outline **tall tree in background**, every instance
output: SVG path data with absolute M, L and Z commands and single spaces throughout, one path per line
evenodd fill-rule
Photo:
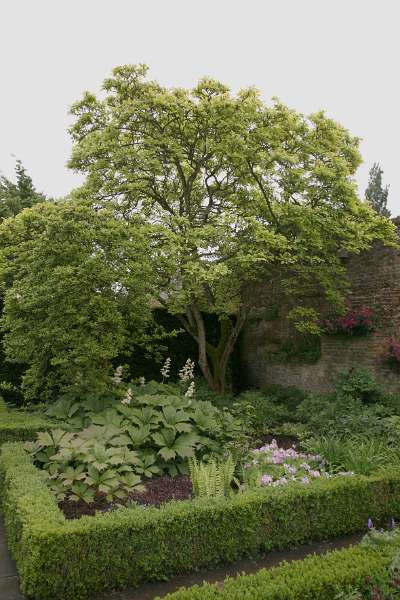
M 251 310 L 253 297 L 248 288 L 253 280 L 270 281 L 276 272 L 286 277 L 285 291 L 292 302 L 291 315 L 299 327 L 310 327 L 315 333 L 318 315 L 306 306 L 306 297 L 318 291 L 337 304 L 343 297 L 344 270 L 337 252 L 342 248 L 355 253 L 367 248 L 374 239 L 395 239 L 392 224 L 359 201 L 352 176 L 360 162 L 358 143 L 344 128 L 321 113 L 306 117 L 276 101 L 270 107 L 262 101 L 257 90 L 250 88 L 233 95 L 225 85 L 212 79 L 203 79 L 193 90 L 168 89 L 146 78 L 147 67 L 123 66 L 115 69 L 111 78 L 104 82 L 105 99 L 88 93 L 72 109 L 76 119 L 71 131 L 75 145 L 69 166 L 88 175 L 81 193 L 97 206 L 112 207 L 116 216 L 129 222 L 139 216 L 147 223 L 155 275 L 159 281 L 159 300 L 170 313 L 177 315 L 198 346 L 198 363 L 210 387 L 223 394 L 226 388 L 227 366 L 237 338 Z M 205 330 L 206 313 L 218 316 L 220 326 L 219 339 L 211 339 Z
M 3 176 L 0 177 L 0 222 L 6 218 L 14 216 L 20 212 L 25 208 L 28 208 L 36 204 L 47 200 L 46 196 L 41 193 L 37 192 L 33 183 L 32 179 L 27 173 L 20 160 L 17 160 L 15 169 L 16 177 L 15 183 Z
M 374 163 L 369 173 L 369 180 L 365 195 L 366 199 L 370 205 L 377 213 L 386 217 L 390 217 L 391 214 L 387 207 L 387 203 L 389 190 L 389 186 L 387 185 L 383 188 L 382 179 L 383 171 L 379 164 L 380 163 Z

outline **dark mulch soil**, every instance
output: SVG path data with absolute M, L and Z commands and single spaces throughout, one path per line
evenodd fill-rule
M 189 476 L 183 476 L 171 477 L 165 474 L 164 476 L 156 477 L 150 480 L 145 483 L 146 490 L 141 493 L 135 492 L 129 497 L 134 501 L 142 505 L 159 507 L 162 504 L 174 500 L 184 500 L 192 498 L 192 483 Z
M 290 448 L 293 446 L 298 448 L 299 440 L 295 437 L 291 436 L 283 435 L 264 434 L 258 438 L 258 442 L 263 442 L 261 443 L 270 444 L 274 438 L 275 439 L 279 448 L 285 449 L 285 450 Z
M 66 499 L 58 504 L 67 519 L 76 519 L 86 515 L 93 516 L 98 512 L 107 512 L 115 509 L 120 505 L 127 505 L 133 502 L 145 506 L 153 506 L 158 507 L 167 502 L 174 500 L 183 500 L 192 498 L 192 484 L 189 476 L 183 476 L 171 477 L 167 475 L 165 475 L 144 481 L 145 489 L 143 492 L 134 492 L 118 504 L 112 502 L 108 502 L 103 494 L 98 494 L 94 502 L 89 504 L 82 501 L 73 501 Z

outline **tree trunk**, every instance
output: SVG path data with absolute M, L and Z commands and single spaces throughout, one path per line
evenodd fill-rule
M 208 359 L 206 334 L 203 316 L 196 306 L 191 308 L 191 313 L 193 317 L 196 324 L 197 331 L 198 357 L 198 363 L 203 374 L 210 388 L 213 389 L 213 375 L 210 368 Z
M 224 395 L 227 390 L 227 384 L 226 380 L 229 361 L 233 351 L 238 336 L 246 320 L 247 314 L 247 310 L 241 308 L 238 313 L 235 323 L 228 317 L 221 319 L 220 324 L 221 333 L 218 345 L 214 346 L 207 342 L 206 333 L 203 315 L 197 307 L 191 306 L 187 313 L 187 318 L 180 318 L 186 330 L 196 341 L 198 345 L 198 363 L 203 375 L 207 382 L 209 388 L 219 394 Z

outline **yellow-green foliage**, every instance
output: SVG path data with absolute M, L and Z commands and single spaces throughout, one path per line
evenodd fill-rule
M 356 588 L 367 595 L 361 597 L 370 598 L 371 581 L 385 576 L 391 561 L 393 549 L 388 548 L 377 551 L 366 550 L 356 546 L 344 550 L 331 552 L 322 556 L 311 556 L 303 560 L 286 563 L 269 570 L 264 569 L 253 575 L 242 575 L 238 577 L 226 579 L 223 586 L 215 584 L 205 584 L 187 589 L 182 589 L 172 594 L 167 595 L 164 600 L 334 600 L 341 597 L 340 592 Z
M 197 461 L 195 457 L 189 461 L 189 468 L 194 494 L 197 497 L 220 497 L 227 496 L 232 492 L 231 485 L 234 478 L 235 464 L 230 454 L 227 459 L 223 461 L 219 461 L 212 459 L 207 463 Z

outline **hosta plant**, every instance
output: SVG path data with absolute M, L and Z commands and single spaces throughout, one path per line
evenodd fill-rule
M 203 460 L 207 460 L 216 455 L 221 455 L 227 450 L 235 454 L 246 444 L 246 438 L 242 421 L 230 413 L 227 409 L 221 410 L 209 402 L 200 401 L 180 393 L 179 386 L 150 382 L 144 385 L 130 386 L 129 403 L 121 401 L 127 396 L 125 391 L 120 398 L 110 395 L 90 398 L 80 403 L 73 397 L 65 396 L 50 408 L 49 414 L 60 421 L 62 428 L 72 432 L 81 432 L 78 437 L 86 437 L 88 430 L 91 436 L 97 435 L 101 441 L 104 430 L 109 446 L 123 446 L 138 452 L 138 458 L 143 459 L 143 451 L 147 457 L 152 456 L 151 468 L 144 465 L 135 467 L 137 473 L 147 477 L 163 472 L 173 475 L 187 472 L 187 458 L 195 456 Z

